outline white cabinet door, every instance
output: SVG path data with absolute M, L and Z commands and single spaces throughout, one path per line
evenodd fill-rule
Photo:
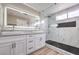
M 33 52 L 34 50 L 35 52 L 35 46 L 33 44 L 29 44 L 31 45 L 27 46 L 27 54 L 29 54 Z
M 39 37 L 36 38 L 35 42 L 35 46 L 36 50 L 42 48 L 44 45 L 45 47 L 45 39 L 46 41 L 45 37 L 46 38 L 44 34 L 40 34 Z
M 12 53 L 12 43 L 10 42 L 6 43 L 0 43 L 0 55 L 11 55 Z
M 35 50 L 39 49 L 41 45 L 40 46 L 40 42 L 41 38 L 39 36 L 35 41 Z
M 19 40 L 15 42 L 14 43 L 14 55 L 25 55 L 26 53 L 26 40 Z
M 41 47 L 45 46 L 46 36 L 45 34 L 41 34 L 40 43 L 41 46 L 39 47 Z

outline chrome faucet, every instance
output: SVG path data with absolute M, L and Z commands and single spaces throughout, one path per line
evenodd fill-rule
M 16 24 L 7 24 L 10 25 L 13 27 L 12 31 L 13 30 L 14 31 L 14 27 L 15 29 Z

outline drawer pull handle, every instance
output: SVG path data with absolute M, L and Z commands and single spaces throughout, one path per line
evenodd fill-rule
M 12 46 L 12 48 L 16 48 L 16 43 L 13 43 Z
M 34 48 L 32 47 L 28 48 L 30 49 Z
M 14 43 L 14 48 L 16 48 L 16 43 Z
M 12 48 L 14 48 L 13 44 L 12 43 Z
M 33 40 L 31 41 L 29 41 L 29 43 L 33 42 Z

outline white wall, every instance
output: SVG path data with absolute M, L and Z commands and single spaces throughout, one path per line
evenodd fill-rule
M 71 28 L 68 27 L 68 28 L 58 28 L 54 26 L 54 27 L 52 26 L 51 28 L 50 25 L 56 24 L 58 21 L 56 21 L 56 16 L 55 15 L 53 15 L 50 17 L 48 18 L 48 23 L 49 25 L 48 26 L 50 27 L 48 28 L 48 40 L 56 41 L 56 42 L 62 43 L 67 45 L 74 46 L 74 47 L 78 47 L 79 48 L 79 30 L 78 27 L 71 27 Z M 73 20 L 77 20 L 77 24 L 79 24 L 78 20 L 79 21 L 79 18 L 68 19 L 68 21 L 73 21 Z M 60 22 L 63 22 L 63 21 L 60 21 Z M 66 22 L 65 20 L 64 22 Z M 63 11 L 63 10 L 62 10 Z M 77 26 L 78 26 L 78 25 Z
M 79 40 L 79 35 L 78 37 L 79 31 L 77 27 L 73 27 L 63 28 L 51 27 L 49 26 L 48 30 L 49 28 L 48 33 L 48 40 L 56 41 L 57 42 L 65 44 L 72 46 L 74 46 L 79 48 L 79 44 L 78 46 Z M 49 18 L 49 25 L 53 24 L 56 24 L 55 18 L 52 16 L 53 17 Z M 79 18 L 78 19 L 79 21 Z M 72 22 L 72 19 L 71 20 Z M 65 22 L 65 21 L 64 20 L 64 22 Z
M 3 11 L 2 4 L 0 4 L 0 26 L 4 25 L 3 24 Z
M 0 31 L 1 29 L 1 21 L 2 23 L 1 19 L 2 15 L 1 17 L 1 3 L 0 6 Z

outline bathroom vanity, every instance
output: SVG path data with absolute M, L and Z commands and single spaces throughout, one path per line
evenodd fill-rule
M 40 23 L 40 19 L 36 16 L 30 15 L 27 13 L 26 13 L 23 11 L 18 10 L 10 7 L 6 7 L 3 5 L 4 6 L 0 5 L 1 9 L 0 10 L 0 15 L 1 13 L 0 18 L 0 23 L 1 21 L 0 26 L 0 55 L 24 55 L 29 54 L 45 46 L 46 35 L 45 31 L 41 30 L 40 29 L 40 24 L 35 23 L 38 22 Z M 3 10 L 3 14 L 2 12 Z
M 45 39 L 45 33 L 40 31 L 41 32 L 37 31 L 39 32 L 33 32 L 29 33 L 31 32 L 28 33 L 24 31 L 17 31 L 20 33 L 18 33 L 15 31 L 12 33 L 8 32 L 10 33 L 6 32 L 2 32 L 2 35 L 0 37 L 0 55 L 12 55 L 10 54 L 15 55 L 20 55 L 18 54 L 22 55 L 29 54 L 45 46 L 45 41 L 46 37 Z M 15 33 L 16 33 L 16 34 L 15 35 Z

